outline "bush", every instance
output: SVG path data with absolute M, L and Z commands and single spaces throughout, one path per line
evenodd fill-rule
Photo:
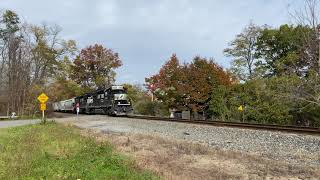
M 157 101 L 152 102 L 151 99 L 150 95 L 148 93 L 143 87 L 138 85 L 124 84 L 124 87 L 127 89 L 128 95 L 133 105 L 134 113 L 137 114 L 143 115 L 158 116 L 168 116 L 169 114 L 168 108 L 164 103 Z
M 231 112 L 229 108 L 228 107 L 228 101 L 227 103 L 229 90 L 227 87 L 223 86 L 219 86 L 215 88 L 214 89 L 211 95 L 211 99 L 209 103 L 209 108 L 208 113 L 216 119 L 220 119 L 224 121 L 230 119 Z
M 210 113 L 215 117 L 222 120 L 237 121 L 243 121 L 260 123 L 277 124 L 291 124 L 293 117 L 290 113 L 290 105 L 281 98 L 274 96 L 274 92 L 270 88 L 268 80 L 253 80 L 247 82 L 243 84 L 234 85 L 230 87 L 218 86 L 212 93 L 209 108 Z M 238 111 L 238 106 L 244 106 L 244 111 L 242 112 Z
M 216 87 L 212 93 L 209 103 L 209 108 L 208 113 L 212 116 L 217 119 L 232 121 L 238 121 L 243 120 L 249 122 L 272 124 L 313 126 L 318 127 L 320 126 L 320 104 L 319 100 L 320 92 L 320 79 L 316 76 L 313 77 L 311 73 L 308 77 L 302 78 L 295 76 L 285 76 L 251 80 L 241 84 L 236 84 L 229 87 L 221 86 Z M 244 112 L 240 112 L 236 109 L 241 105 L 245 107 Z
M 169 114 L 168 108 L 162 103 L 157 101 L 155 101 L 153 102 L 148 99 L 144 99 L 139 101 L 134 104 L 134 113 L 137 114 L 145 115 L 156 116 L 168 116 Z

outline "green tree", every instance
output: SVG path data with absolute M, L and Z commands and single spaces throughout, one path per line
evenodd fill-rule
M 152 101 L 151 97 L 147 90 L 142 87 L 137 85 L 126 84 L 122 85 L 127 89 L 128 95 L 132 103 L 135 115 L 136 114 L 148 115 L 155 116 L 160 116 L 165 117 L 163 116 L 168 116 L 169 110 L 168 112 L 168 108 L 165 103 L 158 101 Z
M 244 92 L 241 100 L 245 106 L 245 120 L 250 121 L 269 124 L 290 124 L 292 121 L 292 115 L 290 115 L 290 107 L 287 101 L 283 101 L 283 99 L 276 96 L 274 92 L 271 88 L 269 79 L 260 79 L 258 80 L 251 81 L 243 85 Z
M 83 94 L 86 92 L 86 89 L 81 88 L 77 83 L 71 80 L 68 80 L 64 78 L 59 78 L 57 79 L 47 87 L 47 93 L 51 96 L 50 101 L 53 102 L 59 101 L 72 98 Z
M 127 84 L 123 84 L 123 85 L 126 89 L 127 91 L 128 97 L 132 102 L 134 104 L 142 99 L 145 99 L 146 97 L 147 91 L 145 90 L 141 87 L 137 85 L 134 85 L 126 83 Z
M 230 48 L 225 48 L 224 53 L 228 56 L 233 58 L 232 63 L 231 71 L 241 80 L 246 80 L 251 79 L 257 76 L 256 67 L 255 63 L 256 64 L 259 58 L 257 54 L 257 42 L 258 38 L 260 35 L 262 28 L 253 24 L 254 23 L 251 23 L 247 26 L 246 26 L 242 32 L 236 36 L 235 40 L 233 40 L 230 44 Z
M 144 99 L 137 102 L 134 106 L 134 112 L 137 114 L 145 115 L 156 116 L 165 117 L 169 115 L 168 107 L 163 103 L 159 101 L 151 101 L 150 97 L 149 99 Z
M 45 24 L 39 25 L 41 26 L 35 25 L 30 25 L 29 30 L 32 38 L 33 44 L 31 51 L 34 71 L 34 75 L 32 79 L 32 83 L 37 84 L 45 84 L 48 78 L 54 78 L 57 72 L 57 68 L 60 62 L 59 61 L 63 60 L 66 54 L 70 52 L 75 45 L 75 41 L 66 41 L 62 39 L 59 39 L 59 35 L 61 31 L 60 27 L 56 25 L 52 26 L 49 26 Z
M 230 120 L 230 115 L 231 111 L 229 109 L 229 104 L 228 99 L 229 101 L 229 97 L 230 91 L 229 93 L 230 88 L 225 86 L 219 85 L 221 86 L 214 87 L 212 91 L 209 103 L 209 107 L 208 111 L 209 115 L 215 118 L 216 119 L 224 121 L 226 120 Z
M 289 25 L 285 24 L 280 26 L 280 28 L 271 29 L 267 28 L 264 29 L 258 39 L 257 45 L 259 54 L 264 60 L 260 61 L 260 65 L 265 71 L 265 75 L 268 76 L 294 75 L 298 75 L 301 76 L 305 75 L 308 68 L 308 62 L 301 58 L 303 54 L 303 36 L 304 32 L 311 30 L 307 27 Z
M 6 10 L 2 15 L 2 16 L 0 19 L 0 35 L 1 39 L 5 39 L 9 38 L 9 35 L 16 32 L 20 29 L 19 24 L 20 26 L 20 19 L 18 15 L 13 11 L 9 10 Z
M 290 113 L 291 108 L 290 102 L 278 96 L 275 96 L 274 82 L 268 79 L 257 79 L 255 80 L 250 80 L 243 84 L 239 84 L 228 87 L 221 86 L 214 90 L 210 102 L 210 106 L 209 111 L 215 117 L 222 120 L 241 121 L 260 123 L 271 124 L 291 124 L 293 121 L 293 117 Z M 245 107 L 243 112 L 238 111 L 238 107 L 241 105 Z
M 316 72 L 312 73 L 309 73 L 307 77 L 302 78 L 296 75 L 276 77 L 270 79 L 269 82 L 270 89 L 272 90 L 274 97 L 280 98 L 283 103 L 287 103 L 290 107 L 290 113 L 294 118 L 293 123 L 299 122 L 304 125 L 316 126 L 320 127 L 320 80 Z

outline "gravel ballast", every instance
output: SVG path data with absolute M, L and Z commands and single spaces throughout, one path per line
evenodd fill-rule
M 140 119 L 131 119 L 123 117 L 110 117 L 102 115 L 96 115 L 94 116 L 81 116 L 77 118 L 73 117 L 58 119 L 55 121 L 62 122 L 69 122 L 81 128 L 87 128 L 99 130 L 110 133 L 135 133 L 151 135 L 156 135 L 171 139 L 178 139 L 206 144 L 210 147 L 225 150 L 229 150 L 244 153 L 257 155 L 266 158 L 292 164 L 320 166 L 320 136 L 307 135 L 287 133 L 272 131 L 244 129 L 224 127 L 219 127 L 204 125 L 189 124 L 173 122 L 156 121 L 152 121 Z

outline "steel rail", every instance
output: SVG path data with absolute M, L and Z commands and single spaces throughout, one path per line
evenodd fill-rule
M 192 120 L 184 119 L 168 118 L 151 116 L 133 115 L 128 115 L 127 118 L 139 119 L 152 120 L 161 121 L 178 122 L 183 123 L 200 124 L 205 125 L 220 126 L 236 128 L 242 128 L 260 130 L 278 131 L 283 132 L 287 132 L 301 134 L 305 134 L 320 135 L 320 128 L 313 127 L 297 126 L 291 126 L 279 125 L 267 124 L 247 123 L 237 122 L 221 121 L 201 120 Z

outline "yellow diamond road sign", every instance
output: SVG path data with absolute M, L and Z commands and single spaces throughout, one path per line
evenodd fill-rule
M 241 104 L 238 108 L 239 111 L 243 111 L 244 109 L 244 108 Z
M 39 95 L 37 99 L 42 103 L 44 103 L 49 99 L 47 95 L 43 93 L 40 95 Z

